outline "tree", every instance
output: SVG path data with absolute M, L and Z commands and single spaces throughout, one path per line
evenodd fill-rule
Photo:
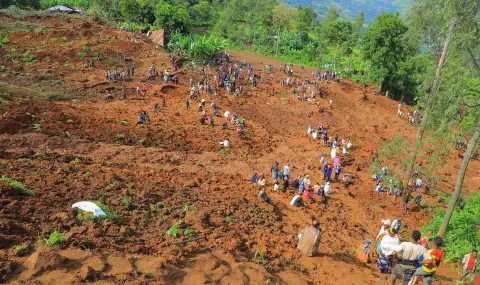
M 306 41 L 308 38 L 308 33 L 313 30 L 313 29 L 315 22 L 316 14 L 311 6 L 310 6 L 303 8 L 300 4 L 297 9 L 297 12 L 295 20 L 298 34 L 303 41 Z
M 184 8 L 175 7 L 169 4 L 164 1 L 160 1 L 155 10 L 155 25 L 163 28 L 167 37 L 172 35 L 175 32 L 188 33 L 190 29 L 190 21 L 188 13 Z
M 154 6 L 152 0 L 118 0 L 118 7 L 122 15 L 127 21 L 142 24 L 153 24 L 155 20 L 154 12 Z
M 423 115 L 423 118 L 419 127 L 416 138 L 413 152 L 407 166 L 406 173 L 403 181 L 403 185 L 404 189 L 408 189 L 408 183 L 411 178 L 415 165 L 417 156 L 421 147 L 422 141 L 425 131 L 426 124 L 428 120 L 429 112 L 433 105 L 435 101 L 437 93 L 440 87 L 441 75 L 441 71 L 445 61 L 446 56 L 454 30 L 456 24 L 455 20 L 450 23 L 449 31 L 445 40 L 443 49 L 442 54 L 439 60 L 434 80 L 431 94 L 428 100 L 426 109 Z
M 354 37 L 358 39 L 360 35 L 360 32 L 364 22 L 364 16 L 365 18 L 364 11 L 361 11 L 359 15 L 355 18 L 352 29 L 353 31 Z
M 201 0 L 198 4 L 193 5 L 189 10 L 189 14 L 193 25 L 201 27 L 205 27 L 210 25 L 212 18 L 212 11 L 213 7 L 212 6 L 209 2 L 205 0 Z
M 352 24 L 350 21 L 340 20 L 336 20 L 325 25 L 325 33 L 324 35 L 329 44 L 336 45 L 341 45 L 349 40 L 352 36 Z
M 451 217 L 462 190 L 464 178 L 471 158 L 476 146 L 480 140 L 480 120 L 478 120 L 478 124 L 476 129 L 473 135 L 469 141 L 467 149 L 465 152 L 460 168 L 458 172 L 454 191 L 452 196 L 449 202 L 444 218 L 437 234 L 439 236 L 443 237 L 444 235 Z
M 322 20 L 322 24 L 327 24 L 336 20 L 339 18 L 339 14 L 337 12 L 335 8 L 329 8 L 325 16 L 323 22 Z
M 399 65 L 412 55 L 414 50 L 405 41 L 404 36 L 408 29 L 399 16 L 391 13 L 384 13 L 374 19 L 374 23 L 368 27 L 363 37 L 364 44 L 363 47 L 364 58 L 371 63 L 371 74 L 372 78 L 379 86 L 380 91 L 388 90 L 393 87 L 395 83 L 390 80 L 398 69 Z
M 291 29 L 293 25 L 293 21 L 295 18 L 295 11 L 293 7 L 285 5 L 286 4 L 278 4 L 273 10 L 273 24 L 276 29 L 284 30 L 287 29 Z

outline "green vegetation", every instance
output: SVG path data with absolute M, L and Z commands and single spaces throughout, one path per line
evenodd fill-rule
M 60 93 L 53 93 L 49 94 L 42 95 L 38 96 L 35 96 L 36 99 L 41 99 L 57 101 L 69 101 L 73 99 L 73 97 L 72 96 Z
M 124 206 L 128 206 L 130 204 L 131 200 L 131 198 L 127 197 L 120 200 L 120 205 Z
M 127 126 L 128 124 L 128 120 L 125 119 L 120 121 L 122 124 L 122 125 Z
M 98 206 L 105 212 L 106 216 L 106 218 L 110 219 L 117 223 L 121 223 L 123 218 L 120 215 L 113 211 L 106 205 L 99 201 L 95 201 L 94 203 Z
M 444 237 L 445 242 L 443 249 L 446 254 L 445 261 L 455 261 L 460 259 L 467 253 L 471 252 L 471 250 L 480 247 L 480 233 L 478 229 L 480 226 L 480 194 L 476 193 L 470 195 L 466 201 L 458 203 L 454 211 L 447 229 L 446 235 Z M 429 238 L 433 238 L 435 234 L 438 230 L 445 213 L 442 209 L 437 214 L 429 224 L 424 225 L 422 232 L 432 232 L 432 236 Z
M 44 238 L 43 241 L 45 245 L 49 246 L 62 245 L 64 242 L 64 238 L 65 234 L 60 232 L 59 231 L 58 229 L 54 229 L 54 231 L 50 234 L 48 238 Z
M 252 259 L 253 262 L 262 265 L 266 265 L 267 263 L 265 256 L 266 256 L 265 252 L 260 248 L 257 248 L 257 249 L 253 258 Z
M 12 254 L 15 256 L 22 256 L 23 254 L 31 249 L 32 245 L 31 243 L 27 243 L 25 244 L 19 245 L 15 245 L 12 250 Z
M 4 181 L 10 184 L 10 186 L 17 190 L 30 196 L 34 196 L 35 194 L 35 192 L 26 188 L 25 185 L 20 182 L 2 175 L 0 178 L 0 181 Z
M 220 52 L 226 47 L 226 41 L 218 38 L 213 35 L 208 36 L 192 35 L 185 36 L 178 33 L 177 32 L 170 40 L 167 47 L 177 58 L 190 60 L 202 63 L 205 61 L 210 61 L 217 57 Z

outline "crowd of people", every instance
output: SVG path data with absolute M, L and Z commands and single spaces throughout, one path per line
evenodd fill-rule
M 255 173 L 249 181 L 258 186 L 258 199 L 269 204 L 276 203 L 267 193 L 267 186 L 271 186 L 272 192 L 285 192 L 293 190 L 287 194 L 293 195 L 289 204 L 294 207 L 301 207 L 307 203 L 321 202 L 326 209 L 332 190 L 332 184 L 338 182 L 347 185 L 351 184 L 348 173 L 343 174 L 342 155 L 347 155 L 353 146 L 351 139 L 347 137 L 330 136 L 323 124 L 319 123 L 316 128 L 308 125 L 307 136 L 314 142 L 318 142 L 320 146 L 330 148 L 330 152 L 326 154 L 322 152 L 319 157 L 321 168 L 321 180 L 314 181 L 307 172 L 293 176 L 290 166 L 287 162 L 281 167 L 277 161 L 270 168 L 271 184 L 267 184 L 265 174 L 259 175 Z M 264 75 L 255 71 L 253 65 L 244 61 L 237 63 L 231 62 L 229 52 L 220 55 L 216 62 L 219 66 L 213 69 L 208 66 L 199 67 L 200 79 L 196 81 L 191 77 L 189 83 L 190 89 L 185 101 L 186 111 L 190 110 L 192 100 L 198 102 L 197 111 L 201 113 L 200 124 L 215 125 L 215 117 L 220 117 L 222 128 L 227 129 L 229 123 L 240 132 L 244 132 L 247 122 L 237 114 L 226 110 L 223 115 L 219 115 L 219 108 L 214 98 L 224 92 L 234 98 L 249 95 L 249 91 L 257 88 L 258 83 L 263 84 L 266 80 Z M 431 242 L 417 230 L 412 231 L 410 242 L 401 242 L 399 235 L 402 229 L 402 217 L 397 217 L 394 221 L 382 220 L 381 228 L 377 236 L 375 249 L 377 254 L 376 267 L 380 272 L 392 274 L 391 281 L 393 285 L 401 277 L 404 285 L 415 284 L 416 280 L 422 278 L 426 284 L 431 284 L 433 276 L 444 258 L 444 254 L 441 249 L 444 242 L 441 237 L 435 237 Z M 313 82 L 308 78 L 301 80 L 294 75 L 294 64 L 282 63 L 279 70 L 285 74 L 278 82 L 286 88 L 292 88 L 298 99 L 312 103 L 320 91 L 320 80 L 330 81 L 335 80 L 341 84 L 343 79 L 336 72 L 312 72 Z M 320 222 L 313 217 L 311 225 L 298 233 L 298 250 L 308 256 L 313 256 L 318 252 L 321 237 Z M 399 198 L 403 191 L 400 184 L 396 185 L 382 179 L 390 175 L 390 171 L 386 165 L 372 177 L 376 184 L 375 191 L 385 192 Z M 127 68 L 106 70 L 105 77 L 109 82 L 126 81 L 135 75 L 135 66 L 130 64 Z M 166 69 L 160 71 L 152 65 L 148 70 L 148 80 L 179 83 L 179 74 L 173 74 Z M 474 250 L 463 258 L 461 279 L 466 280 L 476 269 L 478 252 Z M 423 117 L 418 111 L 404 114 L 399 103 L 398 116 L 407 118 L 410 124 L 420 123 Z M 424 184 L 419 176 L 415 176 L 413 186 L 418 195 L 413 199 L 419 206 L 421 199 L 421 189 Z M 137 124 L 144 125 L 149 121 L 149 114 L 143 110 L 138 113 Z M 264 72 L 269 73 L 268 80 L 273 81 L 273 65 L 265 65 Z M 230 148 L 232 144 L 228 136 L 219 142 L 222 148 Z M 402 206 L 405 212 L 409 211 L 408 203 L 412 196 L 404 195 Z M 146 95 L 148 88 L 144 84 L 136 88 L 136 93 Z M 154 110 L 160 110 L 160 103 L 155 103 Z M 332 107 L 334 98 L 330 98 L 328 106 Z M 134 44 L 141 44 L 135 39 L 130 39 Z M 114 99 L 110 92 L 106 99 Z M 425 189 L 426 193 L 430 186 L 426 183 Z M 178 68 L 173 60 L 175 72 Z M 162 105 L 166 105 L 165 98 Z
M 437 236 L 431 242 L 427 236 L 422 236 L 421 232 L 417 230 L 412 231 L 411 236 L 411 241 L 407 242 L 401 242 L 399 235 L 402 228 L 402 218 L 400 215 L 392 223 L 390 219 L 382 220 L 382 224 L 379 232 L 376 238 L 376 245 L 374 249 L 377 256 L 376 265 L 379 272 L 384 273 L 391 273 L 391 285 L 395 284 L 396 280 L 403 276 L 402 281 L 402 285 L 416 285 L 422 278 L 425 285 L 432 285 L 432 279 L 444 258 L 444 253 L 441 249 L 444 242 L 442 238 Z M 462 261 L 462 273 L 460 277 L 461 282 L 467 280 L 475 270 L 478 261 L 477 256 L 478 252 L 474 248 L 473 252 L 466 254 Z M 395 266 L 393 265 L 396 260 Z

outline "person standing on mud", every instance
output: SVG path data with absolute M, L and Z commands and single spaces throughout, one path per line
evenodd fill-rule
M 318 249 L 320 244 L 321 232 L 319 228 L 321 223 L 317 220 L 315 218 L 312 222 L 312 226 L 304 229 L 298 234 L 299 242 L 296 248 L 303 254 L 311 257 L 318 253 Z
M 421 236 L 421 232 L 415 229 L 412 233 L 412 242 L 403 242 L 398 246 L 394 250 L 392 254 L 393 258 L 399 257 L 396 265 L 393 269 L 392 274 L 392 285 L 394 285 L 396 281 L 399 277 L 403 275 L 402 285 L 407 285 L 417 269 L 419 264 L 426 265 L 433 263 L 433 261 L 428 251 L 419 243 Z M 420 257 L 424 257 L 422 261 L 418 261 Z
M 277 162 L 275 162 L 271 168 L 271 174 L 273 181 L 273 183 L 277 182 L 278 174 L 278 167 L 279 163 Z

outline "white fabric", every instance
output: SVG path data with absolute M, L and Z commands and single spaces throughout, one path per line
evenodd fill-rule
M 381 251 L 384 255 L 388 256 L 392 255 L 392 254 L 395 249 L 400 243 L 398 236 L 396 235 L 393 237 L 389 236 L 391 235 L 387 235 L 385 236 L 384 236 L 381 242 Z
M 416 260 L 421 256 L 428 260 L 432 258 L 431 257 L 427 250 L 420 244 L 414 244 L 411 242 L 402 242 L 401 244 L 397 246 L 394 250 L 398 253 L 400 253 L 402 257 L 403 258 L 401 259 L 413 261 L 411 260 Z
M 230 115 L 230 113 L 231 112 L 227 111 L 224 113 L 224 117 L 228 119 Z
M 332 148 L 331 153 L 331 157 L 333 160 L 336 156 L 336 149 L 334 148 Z
M 331 192 L 331 187 L 328 182 L 324 187 L 324 194 L 327 195 L 331 194 L 332 190 Z
M 295 201 L 302 198 L 301 197 L 301 196 L 297 194 L 298 195 L 295 195 L 292 199 L 290 203 L 290 205 L 294 205 Z
M 229 140 L 225 140 L 221 142 L 220 143 L 220 144 L 227 148 L 230 147 L 230 141 Z
M 97 205 L 92 202 L 87 201 L 83 201 L 81 202 L 73 203 L 72 208 L 77 208 L 82 210 L 86 212 L 90 212 L 94 214 L 95 218 L 97 216 L 106 216 L 105 212 Z

